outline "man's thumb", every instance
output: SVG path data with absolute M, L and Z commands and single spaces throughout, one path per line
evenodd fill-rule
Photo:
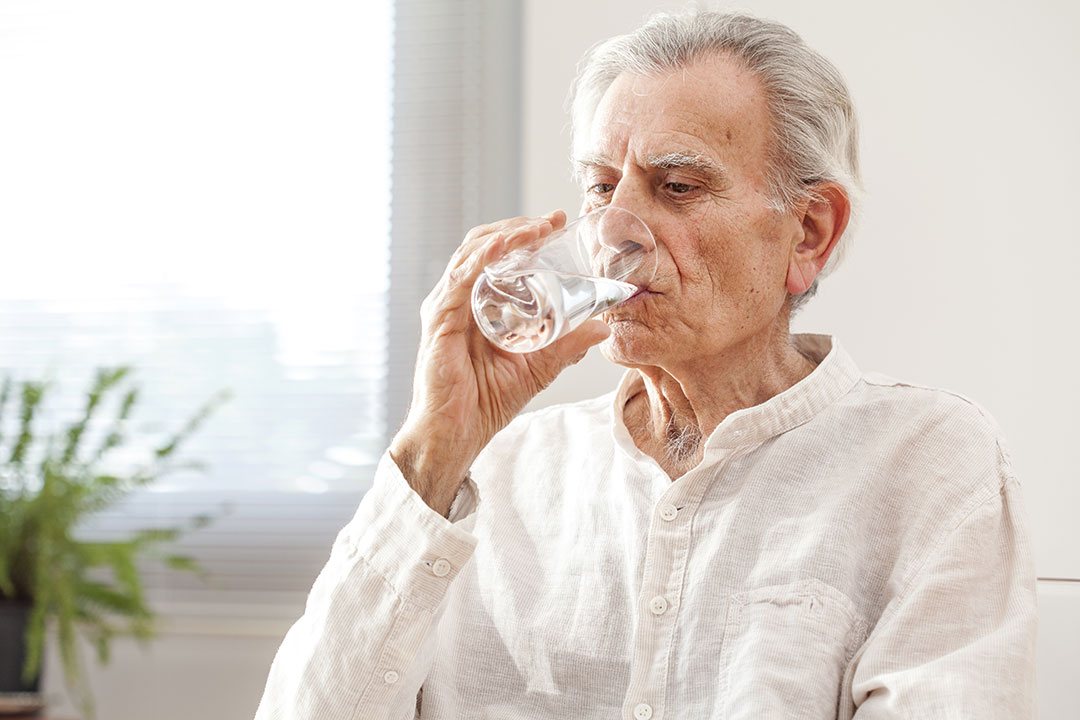
M 585 355 L 589 348 L 601 342 L 610 336 L 611 331 L 607 324 L 597 318 L 587 321 L 581 326 L 554 343 L 551 349 L 564 367 L 580 361 Z

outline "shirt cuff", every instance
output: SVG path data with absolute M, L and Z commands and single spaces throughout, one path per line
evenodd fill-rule
M 408 484 L 388 452 L 381 458 L 375 474 L 373 486 L 363 498 L 353 518 L 340 533 L 336 542 L 342 545 L 347 557 L 357 557 L 380 575 L 401 595 L 432 611 L 438 606 L 451 583 L 471 557 L 477 542 L 475 536 L 432 510 Z M 466 492 L 471 496 L 474 489 L 470 486 Z

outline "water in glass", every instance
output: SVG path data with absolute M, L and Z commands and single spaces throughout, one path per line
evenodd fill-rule
M 474 290 L 473 305 L 485 335 L 501 347 L 512 352 L 525 353 L 541 348 L 553 337 L 559 337 L 567 327 L 574 328 L 586 320 L 630 298 L 640 289 L 632 284 L 615 280 L 542 270 L 531 270 L 520 274 L 498 277 L 485 274 Z

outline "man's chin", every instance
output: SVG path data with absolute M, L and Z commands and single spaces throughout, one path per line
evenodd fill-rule
M 628 367 L 652 365 L 657 352 L 657 341 L 654 335 L 640 323 L 626 320 L 609 320 L 608 323 L 612 334 L 599 345 L 601 353 L 609 362 Z

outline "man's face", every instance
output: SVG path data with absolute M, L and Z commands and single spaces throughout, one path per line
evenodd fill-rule
M 628 365 L 653 365 L 672 369 L 719 355 L 787 327 L 783 313 L 788 265 L 800 225 L 794 214 L 780 214 L 768 206 L 766 179 L 771 122 L 758 81 L 726 56 L 718 55 L 681 70 L 654 77 L 622 74 L 611 86 L 600 103 L 589 134 L 578 147 L 577 160 L 585 192 L 584 210 L 607 204 L 622 206 L 641 216 L 657 238 L 659 256 L 656 275 L 648 290 L 603 316 L 613 330 L 603 349 L 610 360 Z

